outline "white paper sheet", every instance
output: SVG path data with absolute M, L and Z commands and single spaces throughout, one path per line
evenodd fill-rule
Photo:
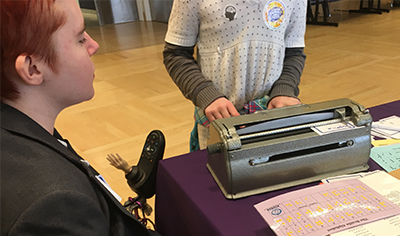
M 400 215 L 388 218 L 357 227 L 348 230 L 333 234 L 332 236 L 400 236 Z M 400 180 L 399 180 L 383 171 L 380 171 L 373 174 L 366 176 L 360 180 L 394 203 L 398 206 L 400 206 Z
M 295 236 L 303 235 L 314 236 L 320 236 L 334 233 L 381 219 L 400 214 L 400 208 L 358 179 L 350 179 L 312 187 L 291 192 L 272 198 L 255 205 L 257 210 L 278 236 L 290 235 Z
M 372 125 L 371 134 L 375 136 L 387 139 L 393 138 L 391 139 L 400 139 L 400 117 L 394 115 L 389 117 L 388 117 L 372 123 Z
M 360 128 L 360 127 L 355 126 L 353 122 L 349 121 L 347 122 L 340 122 L 326 125 L 311 127 L 311 129 L 315 132 L 320 135 L 328 134 L 330 133 L 337 132 L 345 130 Z

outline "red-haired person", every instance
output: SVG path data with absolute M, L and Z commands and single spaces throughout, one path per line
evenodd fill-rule
M 76 0 L 1 0 L 1 184 L 1 235 L 80 235 L 84 236 L 117 235 L 152 235 L 157 233 L 149 230 L 124 208 L 112 193 L 104 185 L 99 175 L 90 165 L 74 152 L 67 140 L 63 139 L 54 127 L 55 120 L 60 112 L 65 108 L 91 99 L 94 94 L 93 82 L 95 69 L 90 57 L 98 50 L 99 46 L 85 31 L 84 20 Z

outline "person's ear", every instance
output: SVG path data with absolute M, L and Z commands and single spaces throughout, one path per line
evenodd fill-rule
M 37 59 L 29 55 L 24 54 L 20 54 L 17 58 L 15 62 L 15 67 L 16 71 L 21 78 L 24 82 L 30 85 L 38 85 L 42 83 L 43 81 L 43 74 L 41 71 L 41 62 Z

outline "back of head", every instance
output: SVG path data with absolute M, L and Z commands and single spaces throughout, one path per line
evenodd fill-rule
M 22 54 L 30 55 L 39 58 L 44 61 L 56 72 L 57 66 L 57 56 L 54 49 L 52 41 L 52 34 L 61 26 L 65 23 L 66 18 L 61 9 L 57 9 L 54 4 L 56 0 L 1 0 L 0 12 L 1 20 L 1 88 L 1 100 L 16 100 L 20 96 L 15 82 L 20 79 L 15 70 L 15 62 L 18 56 Z

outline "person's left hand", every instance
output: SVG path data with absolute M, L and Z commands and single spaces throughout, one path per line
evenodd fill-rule
M 108 154 L 106 159 L 110 162 L 110 166 L 111 165 L 118 169 L 123 170 L 127 175 L 130 171 L 131 166 L 122 158 L 117 154 L 116 153 L 116 157 L 114 154 Z
M 267 108 L 268 109 L 283 107 L 288 106 L 301 104 L 301 102 L 296 98 L 284 96 L 277 96 L 270 100 L 270 101 Z

